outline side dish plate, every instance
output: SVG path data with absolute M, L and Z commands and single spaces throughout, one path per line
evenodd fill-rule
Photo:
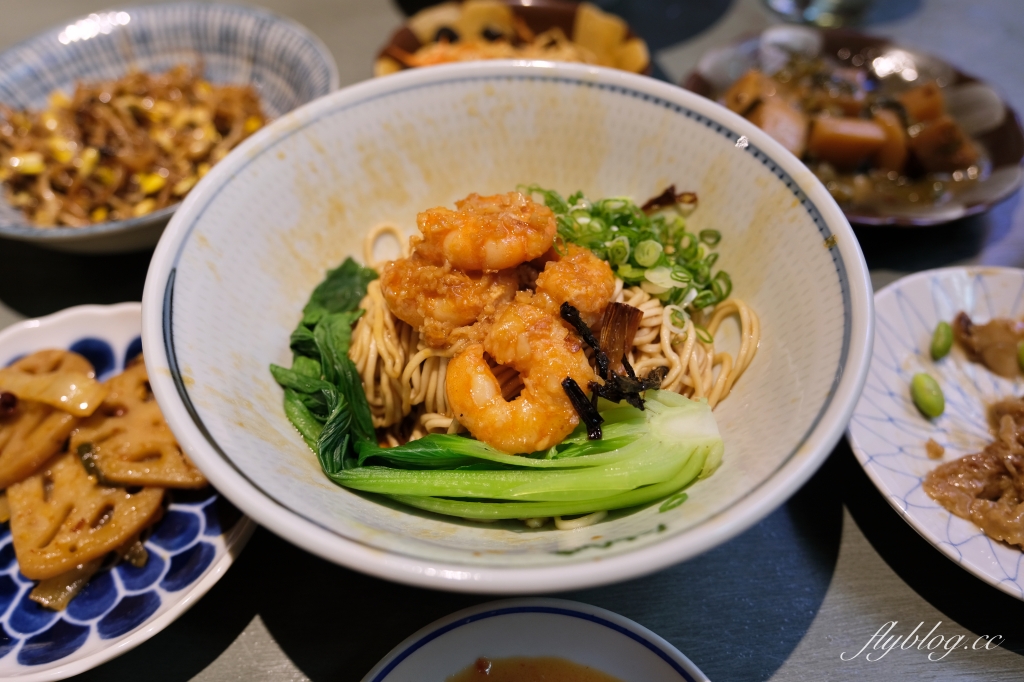
M 339 77 L 332 55 L 319 39 L 301 25 L 261 9 L 235 5 L 180 2 L 94 13 L 49 29 L 0 54 L 0 103 L 14 109 L 43 109 L 54 89 L 70 94 L 78 81 L 95 81 L 118 78 L 133 70 L 163 72 L 179 63 L 203 63 L 206 78 L 213 82 L 251 84 L 257 90 L 264 113 L 273 119 L 338 87 Z M 137 218 L 99 223 L 81 228 L 40 228 L 27 224 L 22 212 L 9 204 L 4 187 L 0 183 L 0 238 L 26 241 L 52 249 L 82 253 L 118 253 L 153 247 L 178 203 Z
M 951 115 L 984 149 L 990 165 L 984 176 L 969 190 L 940 203 L 903 208 L 848 207 L 843 211 L 852 224 L 871 226 L 921 227 L 941 224 L 986 211 L 1016 192 L 1024 178 L 1021 163 L 1024 158 L 1024 133 L 1017 115 L 992 87 L 937 57 L 899 46 L 886 39 L 846 29 L 823 30 L 803 26 L 781 25 L 708 52 L 684 82 L 684 87 L 705 97 L 716 99 L 749 68 L 779 65 L 789 51 L 831 58 L 844 67 L 867 70 L 877 61 L 875 72 L 911 85 L 935 79 L 943 89 Z
M 889 503 L 922 536 L 953 561 L 986 582 L 1019 599 L 1024 599 L 1024 550 L 991 540 L 975 524 L 951 514 L 923 491 L 922 482 L 927 473 L 940 464 L 981 450 L 992 441 L 986 406 L 997 399 L 1023 395 L 1024 380 L 999 377 L 980 364 L 969 361 L 958 348 L 937 363 L 931 360 L 929 348 L 933 331 L 940 320 L 950 322 L 958 311 L 964 311 L 980 324 L 996 317 L 1024 318 L 1024 269 L 955 267 L 922 272 L 900 279 L 879 291 L 875 296 L 876 336 L 868 380 L 849 427 L 848 440 L 865 471 Z M 918 372 L 928 372 L 937 380 L 945 396 L 945 413 L 930 421 L 915 408 L 909 393 L 911 377 Z M 930 437 L 946 450 L 941 460 L 928 458 L 924 444 Z
M 20 575 L 11 542 L 9 523 L 0 524 L 0 678 L 38 682 L 61 679 L 86 671 L 137 646 L 165 628 L 204 595 L 221 578 L 248 541 L 255 525 L 210 487 L 195 491 L 172 491 L 169 507 L 145 544 L 151 558 L 141 570 L 126 564 L 98 573 L 62 613 L 42 608 L 27 597 L 34 583 Z M 22 355 L 46 348 L 72 349 L 90 359 L 101 380 L 119 372 L 142 348 L 140 335 L 141 307 L 137 302 L 108 306 L 79 306 L 39 319 L 23 321 L 0 332 L 0 366 L 5 366 Z
M 563 658 L 629 682 L 707 682 L 708 678 L 684 655 L 664 639 L 633 621 L 612 612 L 582 603 L 557 599 L 520 599 L 490 602 L 452 614 L 425 627 L 397 646 L 363 678 L 363 682 L 418 682 L 422 680 L 444 680 L 470 665 L 479 658 L 536 657 Z

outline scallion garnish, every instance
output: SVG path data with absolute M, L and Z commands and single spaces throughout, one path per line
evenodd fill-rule
M 732 289 L 731 277 L 724 270 L 712 271 L 719 255 L 713 249 L 721 241 L 721 232 L 707 228 L 695 234 L 687 231 L 685 213 L 696 204 L 696 195 L 689 193 L 678 194 L 670 188 L 641 207 L 630 199 L 619 197 L 590 201 L 580 191 L 564 199 L 558 192 L 532 185 L 521 189 L 526 192 L 542 196 L 545 203 L 556 215 L 559 236 L 564 240 L 588 248 L 611 265 L 616 274 L 628 286 L 638 285 L 664 303 L 697 309 L 715 305 L 728 297 Z M 671 206 L 680 206 L 680 211 L 672 211 Z

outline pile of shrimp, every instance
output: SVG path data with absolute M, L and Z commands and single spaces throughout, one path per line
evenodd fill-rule
M 135 72 L 113 81 L 78 84 L 72 98 L 58 91 L 51 95 L 49 108 L 41 112 L 17 111 L 0 104 L 0 178 L 7 186 L 9 203 L 21 209 L 31 223 L 38 227 L 70 226 L 79 227 L 99 222 L 139 217 L 179 201 L 213 165 L 223 158 L 232 148 L 267 122 L 252 86 L 214 86 L 201 78 L 201 70 L 180 64 L 160 75 Z
M 391 427 L 401 423 L 418 405 L 421 410 L 411 439 L 426 431 L 467 429 L 474 437 L 508 453 L 534 452 L 561 442 L 580 421 L 560 382 L 569 376 L 583 387 L 597 379 L 578 335 L 559 315 L 559 308 L 565 301 L 577 308 L 588 325 L 598 322 L 617 291 L 611 267 L 586 249 L 571 244 L 554 248 L 557 224 L 551 209 L 518 192 L 489 196 L 470 195 L 454 208 L 433 208 L 417 215 L 419 234 L 410 239 L 411 254 L 383 265 L 379 282 L 372 283 L 361 307 L 367 311 L 354 329 L 350 355 L 362 376 L 376 427 Z M 397 434 L 387 433 L 388 440 L 398 441 Z M 389 321 L 388 311 L 399 321 Z
M 353 331 L 349 355 L 358 369 L 382 446 L 393 446 L 437 432 L 455 433 L 467 429 L 474 437 L 508 453 L 538 452 L 562 441 L 580 421 L 561 383 L 567 376 L 583 387 L 598 380 L 592 367 L 594 353 L 559 315 L 562 303 L 572 304 L 586 325 L 597 332 L 609 304 L 616 301 L 638 309 L 642 315 L 627 358 L 638 376 L 663 368 L 662 388 L 716 405 L 725 399 L 753 359 L 760 343 L 760 322 L 754 310 L 737 297 L 721 302 L 712 310 L 694 311 L 692 316 L 651 296 L 640 287 L 625 288 L 607 263 L 585 248 L 556 241 L 556 219 L 548 208 L 517 192 L 491 196 L 471 195 L 451 208 L 432 208 L 417 215 L 418 234 L 411 238 L 400 259 L 376 265 L 382 276 L 371 283 L 360 307 L 365 311 Z M 740 341 L 735 357 L 716 347 L 714 336 L 725 319 L 732 317 L 739 323 Z M 388 224 L 372 229 L 363 248 L 368 263 L 373 263 L 373 246 L 382 234 L 404 240 L 402 230 Z

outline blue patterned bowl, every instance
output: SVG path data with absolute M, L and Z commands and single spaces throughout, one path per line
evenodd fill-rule
M 0 679 L 56 680 L 87 670 L 131 649 L 169 625 L 217 582 L 240 552 L 255 527 L 211 487 L 196 491 L 170 491 L 171 503 L 145 544 L 150 557 L 143 569 L 124 564 L 97 574 L 62 613 L 42 608 L 27 598 L 34 584 L 18 571 L 8 523 L 0 525 Z M 5 366 L 24 355 L 43 348 L 69 348 L 89 358 L 101 379 L 119 372 L 142 348 L 140 336 L 141 307 L 137 302 L 109 306 L 79 306 L 40 319 L 24 321 L 0 332 L 0 366 Z
M 930 358 L 930 339 L 938 321 L 950 321 L 961 310 L 980 323 L 996 317 L 1024 317 L 1024 270 L 1005 268 L 972 268 L 956 267 L 923 272 L 899 280 L 875 294 L 876 324 L 874 351 L 865 389 L 856 407 L 848 430 L 849 443 L 870 478 L 900 515 L 930 543 L 969 572 L 1010 595 L 1024 600 L 1024 551 L 993 540 L 972 523 L 951 514 L 925 493 L 921 485 L 926 474 L 940 464 L 982 450 L 993 438 L 988 425 L 987 406 L 996 400 L 1024 394 L 1024 379 L 1005 379 L 968 360 L 958 348 L 937 363 Z M 913 404 L 908 390 L 912 376 L 918 372 L 928 372 L 940 383 L 947 404 L 944 413 L 934 421 L 923 417 Z M 945 448 L 945 456 L 939 461 L 926 457 L 925 443 L 930 437 Z
M 243 6 L 181 2 L 95 13 L 48 30 L 0 54 L 0 103 L 18 109 L 44 107 L 53 90 L 71 91 L 76 82 L 117 78 L 132 70 L 163 72 L 178 63 L 203 61 L 206 77 L 214 83 L 251 83 L 257 91 L 265 113 L 274 119 L 337 88 L 340 80 L 331 54 L 319 39 L 297 23 L 262 10 Z M 0 197 L 0 237 L 16 239 L 59 250 L 88 253 L 116 253 L 154 246 L 177 204 L 139 218 L 101 223 L 83 228 L 38 228 L 26 223 L 23 214 Z

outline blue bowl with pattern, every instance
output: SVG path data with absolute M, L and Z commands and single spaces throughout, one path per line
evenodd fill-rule
M 0 524 L 0 679 L 55 680 L 85 671 L 133 648 L 166 627 L 205 594 L 220 579 L 247 542 L 255 526 L 211 487 L 192 491 L 169 491 L 170 504 L 145 544 L 150 558 L 142 569 L 123 563 L 97 574 L 62 613 L 46 609 L 27 598 L 35 583 L 19 573 L 8 523 Z M 88 358 L 102 380 L 123 370 L 126 362 L 141 352 L 141 305 L 133 302 L 109 306 L 79 306 L 39 319 L 20 322 L 0 332 L 0 366 L 6 366 L 20 357 L 43 348 L 68 348 Z
M 54 27 L 0 54 L 0 103 L 15 109 L 42 109 L 53 90 L 72 92 L 76 82 L 119 78 L 132 70 L 161 73 L 179 63 L 203 63 L 206 78 L 214 83 L 253 85 L 266 115 L 274 119 L 337 88 L 339 81 L 336 65 L 327 47 L 302 25 L 264 10 L 245 6 L 178 2 L 94 13 Z M 25 241 L 57 250 L 84 253 L 117 253 L 149 248 L 157 242 L 177 203 L 139 218 L 99 223 L 86 227 L 39 228 L 27 223 L 21 211 L 9 204 L 5 193 L 0 192 L 0 237 Z

